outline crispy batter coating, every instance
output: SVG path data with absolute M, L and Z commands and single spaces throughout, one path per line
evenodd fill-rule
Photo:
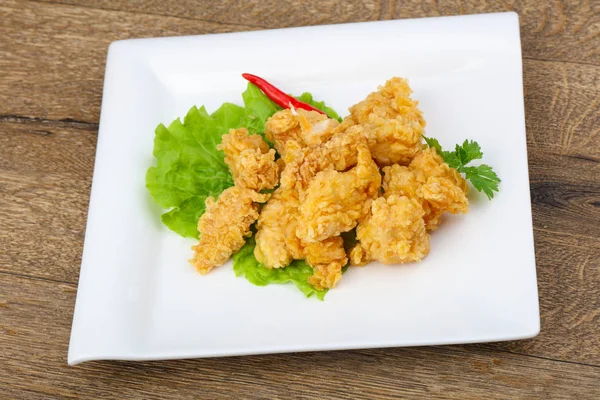
M 424 181 L 431 177 L 447 178 L 460 188 L 463 193 L 467 194 L 467 182 L 456 169 L 452 168 L 444 162 L 442 157 L 432 148 L 427 148 L 413 158 L 410 164 L 410 169 L 414 171 L 419 181 Z
M 342 268 L 350 261 L 353 265 L 362 265 L 374 260 L 389 264 L 419 261 L 428 254 L 430 247 L 428 231 L 437 228 L 444 212 L 463 213 L 468 211 L 467 184 L 457 171 L 449 167 L 433 149 L 423 149 L 421 138 L 425 125 L 418 103 L 410 98 L 412 92 L 406 80 L 399 78 L 392 78 L 361 102 L 350 108 L 350 115 L 341 123 L 317 112 L 291 109 L 277 112 L 265 123 L 265 134 L 282 157 L 276 161 L 275 153 L 259 135 L 251 135 L 243 128 L 232 130 L 224 136 L 218 148 L 224 151 L 236 185 L 224 191 L 216 202 L 211 197 L 206 201 L 207 209 L 198 224 L 200 239 L 191 261 L 202 274 L 221 264 L 242 247 L 253 223 L 258 220 L 254 256 L 268 268 L 283 268 L 296 259 L 305 259 L 315 272 L 307 281 L 318 290 L 334 287 L 341 277 Z M 355 228 L 357 243 L 347 255 L 340 234 Z M 256 193 L 261 190 L 274 188 L 280 183 L 271 196 Z M 383 185 L 379 166 L 383 167 Z M 266 202 L 261 209 L 257 203 Z
M 284 158 L 286 151 L 286 143 L 291 140 L 295 141 L 303 147 L 308 146 L 321 144 L 329 140 L 334 133 L 334 129 L 340 124 L 335 120 L 329 118 L 325 115 L 314 111 L 307 111 L 302 109 L 294 110 L 286 109 L 278 112 L 268 119 L 265 125 L 265 136 L 273 143 L 275 148 L 280 155 Z
M 303 247 L 300 240 L 296 235 L 297 222 L 299 217 L 299 188 L 300 184 L 296 178 L 305 153 L 298 142 L 291 140 L 287 143 L 287 151 L 284 159 L 285 167 L 282 173 L 280 186 L 274 192 L 270 200 L 263 206 L 257 224 L 256 243 L 254 254 L 258 261 L 269 268 L 279 268 L 287 266 L 293 259 L 303 259 Z
M 259 215 L 259 203 L 267 201 L 270 196 L 269 194 L 260 194 L 248 189 L 234 186 L 222 192 L 216 202 L 213 197 L 206 198 L 206 210 L 199 220 L 198 227 L 200 234 L 199 243 L 193 247 L 194 255 L 190 261 L 201 274 L 206 274 L 214 267 L 225 263 L 233 253 L 238 251 L 245 244 L 245 237 L 251 236 L 250 225 L 255 222 Z
M 350 127 L 346 130 L 337 132 L 331 139 L 322 145 L 311 148 L 304 158 L 297 177 L 301 182 L 303 187 L 306 188 L 309 181 L 319 172 L 329 168 L 339 171 L 344 171 L 357 164 L 358 145 L 367 145 L 367 141 L 362 127 L 356 125 Z
M 260 149 L 263 154 L 267 153 L 270 149 L 268 145 L 260 135 L 252 134 L 251 136 L 246 128 L 240 128 L 236 129 L 230 129 L 228 133 L 222 136 L 222 141 L 216 148 L 225 152 L 228 166 L 230 162 L 234 163 L 236 158 L 239 156 L 242 151 L 250 149 Z
M 299 214 L 298 210 L 300 203 L 295 194 L 295 190 L 280 186 L 273 194 L 270 200 L 263 206 L 257 223 L 256 244 L 254 251 L 255 258 L 268 268 L 279 268 L 287 266 L 293 259 L 303 259 L 303 247 L 295 232 L 297 227 L 297 222 Z
M 236 185 L 242 187 L 258 191 L 266 189 L 272 189 L 278 184 L 279 178 L 280 167 L 275 160 L 275 150 L 270 148 L 260 135 L 249 135 L 247 129 L 243 128 L 231 129 L 228 134 L 223 135 L 221 143 L 216 148 L 225 152 L 225 162 L 229 167 Z
M 417 198 L 417 192 L 424 182 L 418 180 L 413 170 L 406 166 L 401 166 L 395 163 L 394 165 L 385 167 L 382 170 L 384 174 L 382 185 L 383 192 L 386 197 L 389 195 L 394 194 L 407 196 L 411 198 Z
M 394 165 L 383 168 L 384 175 L 383 184 L 384 196 L 396 194 L 410 197 L 419 201 L 425 212 L 424 219 L 428 230 L 435 230 L 441 222 L 441 217 L 446 211 L 455 214 L 468 212 L 467 186 L 466 182 L 455 169 L 449 167 L 437 153 L 436 151 L 430 148 L 423 151 L 416 156 L 408 167 Z
M 343 239 L 339 236 L 335 236 L 321 241 L 308 244 L 304 250 L 306 262 L 313 267 L 314 273 L 308 280 L 309 283 L 319 290 L 327 288 L 332 288 L 340 279 L 342 275 L 342 267 L 346 265 L 348 261 L 344 248 Z
M 350 252 L 351 263 L 355 265 L 362 265 L 374 260 L 387 264 L 403 263 L 419 261 L 428 254 L 430 247 L 429 239 L 423 218 L 424 212 L 420 204 L 416 199 L 393 194 L 386 197 L 380 197 L 372 202 L 370 213 L 365 220 L 360 223 L 357 228 L 357 238 L 359 242 Z
M 300 207 L 300 218 L 296 235 L 306 243 L 321 241 L 353 229 L 359 221 L 365 217 L 370 206 L 370 201 L 378 195 L 381 183 L 381 177 L 377 166 L 372 159 L 367 145 L 358 145 L 357 166 L 346 172 L 340 172 L 334 169 L 327 169 L 318 173 L 309 183 L 304 199 Z
M 382 166 L 398 163 L 407 164 L 421 149 L 421 138 L 425 125 L 425 121 L 422 116 L 422 112 L 418 108 L 418 102 L 409 98 L 412 92 L 406 80 L 401 78 L 392 78 L 386 82 L 384 86 L 379 87 L 378 91 L 369 94 L 367 98 L 350 108 L 350 115 L 341 125 L 356 124 L 362 126 L 369 142 L 369 147 L 376 162 Z

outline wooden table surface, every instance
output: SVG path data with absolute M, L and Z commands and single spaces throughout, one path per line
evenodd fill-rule
M 147 399 L 186 398 L 447 398 L 458 399 L 501 398 L 600 398 L 600 0 L 471 0 L 253 1 L 241 6 L 237 1 L 50 0 L 46 1 L 3 0 L 0 4 L 0 241 L 0 399 L 90 398 Z M 111 41 L 128 38 L 184 35 L 377 20 L 503 11 L 516 10 L 521 20 L 528 150 L 542 328 L 539 336 L 531 340 L 487 344 L 274 355 L 160 362 L 90 362 L 74 367 L 67 366 L 66 357 L 81 257 L 97 136 L 106 50 Z

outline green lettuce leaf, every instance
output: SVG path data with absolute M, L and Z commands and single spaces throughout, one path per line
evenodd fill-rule
M 217 197 L 224 190 L 234 184 L 228 168 L 224 161 L 224 154 L 216 149 L 221 140 L 221 136 L 231 129 L 245 127 L 252 133 L 263 134 L 265 123 L 269 117 L 281 109 L 252 84 L 248 84 L 247 88 L 242 94 L 244 107 L 225 102 L 215 113 L 209 114 L 204 107 L 192 107 L 182 121 L 178 118 L 168 126 L 161 124 L 155 130 L 153 155 L 156 159 L 156 165 L 149 168 L 146 175 L 146 185 L 152 197 L 156 203 L 167 210 L 161 217 L 162 222 L 173 231 L 185 237 L 198 238 L 197 223 L 205 208 L 205 199 L 210 196 Z M 296 261 L 283 269 L 268 269 L 258 262 L 253 253 L 255 245 L 254 238 L 250 238 L 245 245 L 233 258 L 235 272 L 237 276 L 243 276 L 253 284 L 261 286 L 272 284 L 292 283 L 308 297 L 315 296 L 322 301 L 328 290 L 316 290 L 306 281 L 313 273 L 312 268 L 303 261 Z M 322 102 L 315 101 L 310 93 L 304 93 L 299 99 L 325 112 L 332 118 L 341 119 L 337 113 Z
M 292 283 L 307 297 L 314 295 L 320 300 L 323 300 L 328 290 L 317 290 L 306 281 L 313 273 L 313 268 L 300 259 L 293 262 L 285 268 L 269 269 L 257 261 L 254 255 L 255 241 L 253 236 L 247 240 L 245 245 L 233 257 L 233 269 L 237 277 L 243 276 L 251 283 L 258 286 L 265 286 L 269 284 L 277 284 Z
M 202 214 L 205 210 L 205 201 L 208 196 L 201 196 L 195 196 L 183 201 L 180 205 L 161 215 L 161 222 L 175 232 L 185 237 L 198 238 L 197 222 Z
M 197 223 L 199 218 L 205 210 L 204 200 L 210 196 L 216 197 L 224 190 L 233 185 L 233 180 L 227 166 L 224 162 L 224 154 L 215 148 L 221 141 L 221 136 L 231 129 L 245 127 L 252 133 L 263 134 L 266 120 L 281 108 L 274 103 L 253 84 L 248 84 L 247 88 L 242 94 L 244 107 L 226 102 L 215 113 L 209 114 L 204 107 L 192 107 L 182 121 L 178 118 L 167 127 L 161 123 L 155 130 L 153 154 L 157 161 L 156 165 L 149 168 L 146 175 L 146 185 L 154 201 L 168 211 L 161 216 L 162 222 L 173 231 L 185 237 L 198 238 Z M 309 93 L 304 93 L 301 97 L 314 106 L 336 116 L 338 115 L 322 102 L 314 101 Z
M 244 107 L 225 102 L 218 110 L 209 115 L 204 107 L 192 107 L 182 121 L 178 118 L 167 127 L 161 124 L 156 128 L 153 154 L 157 161 L 157 165 L 149 168 L 146 175 L 146 185 L 154 201 L 162 207 L 169 210 L 161 216 L 162 222 L 173 231 L 185 237 L 198 237 L 197 223 L 205 208 L 204 200 L 209 196 L 217 197 L 222 191 L 234 184 L 228 166 L 224 162 L 224 154 L 215 148 L 221 141 L 221 136 L 230 129 L 245 127 L 252 133 L 262 133 L 267 119 L 278 110 L 277 106 L 253 85 L 249 84 L 243 95 Z
M 254 84 L 248 84 L 246 91 L 242 93 L 243 100 L 245 105 L 246 115 L 242 126 L 246 127 L 251 133 L 258 133 L 263 134 L 264 130 L 264 126 L 268 118 L 281 109 L 280 107 L 273 102 L 261 91 Z
M 216 145 L 220 142 L 222 133 L 226 132 L 225 124 L 231 127 L 239 127 L 245 115 L 244 108 L 231 104 L 225 104 L 212 115 L 208 115 L 204 107 L 200 108 L 192 107 L 182 122 L 178 119 L 172 122 L 168 128 L 161 124 L 156 128 L 153 153 L 157 161 L 157 165 L 149 168 L 146 175 L 146 185 L 154 201 L 162 207 L 170 210 L 161 217 L 164 224 L 172 230 L 183 236 L 198 237 L 196 225 L 199 217 L 204 211 L 204 200 L 209 196 L 216 196 L 234 183 L 227 166 L 224 162 L 224 154 L 216 150 Z

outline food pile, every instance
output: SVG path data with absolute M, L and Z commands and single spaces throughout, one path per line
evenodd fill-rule
M 476 142 L 466 141 L 452 152 L 443 151 L 435 139 L 424 138 L 425 121 L 406 79 L 393 78 L 350 109 L 350 114 L 340 121 L 333 111 L 307 94 L 285 104 L 286 97 L 258 78 L 248 74 L 275 102 L 269 110 L 258 107 L 265 121 L 262 127 L 248 96 L 244 97 L 246 106 L 236 119 L 234 125 L 213 144 L 220 155 L 209 155 L 227 166 L 230 176 L 221 168 L 202 178 L 200 186 L 211 186 L 204 194 L 177 202 L 158 202 L 165 207 L 174 207 L 162 220 L 177 231 L 182 218 L 187 221 L 197 207 L 199 240 L 190 261 L 202 275 L 225 263 L 234 253 L 234 269 L 257 285 L 292 281 L 307 294 L 322 294 L 337 284 L 346 265 L 364 265 L 371 261 L 399 264 L 422 260 L 430 250 L 429 233 L 440 225 L 444 213 L 467 213 L 469 205 L 465 175 L 479 191 L 483 191 L 491 198 L 498 189 L 498 178 L 488 165 L 466 166 L 471 160 L 482 158 L 481 150 Z M 147 185 L 154 197 L 162 197 L 181 172 L 163 163 L 173 162 L 158 149 L 155 139 L 155 151 L 159 164 L 148 171 Z M 177 157 L 185 164 L 184 140 L 179 140 Z M 164 147 L 165 131 L 157 128 L 158 147 Z M 219 122 L 227 117 L 218 115 Z M 185 233 L 191 230 L 187 223 Z

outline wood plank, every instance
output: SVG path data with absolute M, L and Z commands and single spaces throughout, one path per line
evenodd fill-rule
M 598 116 L 600 115 L 600 67 L 557 63 L 532 60 L 523 60 L 523 75 L 528 146 L 530 152 L 550 152 L 575 158 L 580 158 L 596 162 L 600 161 L 600 124 Z
M 40 0 L 44 2 L 58 3 L 109 10 L 117 10 L 161 16 L 168 16 L 230 24 L 236 24 L 241 23 L 262 28 L 279 28 L 283 27 L 332 24 L 387 19 L 391 17 L 390 1 L 370 0 L 349 0 L 345 1 L 327 0 L 308 0 L 304 1 L 284 0 L 273 0 L 240 2 L 233 0 L 206 2 L 206 6 L 200 8 L 197 1 L 191 0 L 180 0 L 175 3 L 171 2 L 135 0 L 124 2 L 116 0 Z
M 63 281 L 76 282 L 78 274 L 85 228 L 97 135 L 95 131 L 84 130 L 67 124 L 35 122 L 31 123 L 1 122 L 0 127 L 0 193 L 0 235 L 3 249 L 0 255 L 0 270 Z
M 0 385 L 7 398 L 41 399 L 54 398 L 394 398 L 600 398 L 600 241 L 599 134 L 600 96 L 600 3 L 591 0 L 542 2 L 533 0 L 370 1 L 294 0 L 253 2 L 240 5 L 230 0 L 211 3 L 182 0 L 177 2 L 92 0 L 48 0 L 49 4 L 12 0 L 0 3 L 0 33 L 5 39 L 0 46 L 0 216 Z M 66 367 L 66 353 L 87 212 L 107 43 L 114 40 L 133 37 L 183 35 L 264 28 L 509 10 L 520 12 L 524 57 L 561 62 L 524 61 L 524 76 L 531 186 L 542 321 L 541 335 L 532 340 L 491 344 L 429 348 L 374 350 L 144 363 L 95 362 L 72 368 Z M 533 356 L 569 361 L 563 362 L 537 359 Z M 53 282 L 21 277 L 16 274 L 60 282 Z
M 579 1 L 499 0 L 487 0 L 475 1 L 453 0 L 440 1 L 432 0 L 417 0 L 413 1 L 395 1 L 394 18 L 408 18 L 418 16 L 435 16 L 513 11 L 519 13 L 523 54 L 524 58 L 533 58 L 543 60 L 553 60 L 594 64 L 600 67 L 600 2 L 587 0 Z
M 580 236 L 565 234 L 559 230 L 539 227 L 534 230 L 541 320 L 541 330 L 539 336 L 529 340 L 505 342 L 481 345 L 485 348 L 501 349 L 517 353 L 556 359 L 582 362 L 600 367 L 600 290 L 600 242 L 597 237 L 593 239 L 587 239 Z M 555 219 L 549 219 L 542 222 L 550 224 Z M 600 198 L 598 191 L 596 199 Z
M 0 6 L 0 34 L 3 38 L 0 59 L 0 115 L 9 115 L 57 120 L 74 120 L 97 123 L 99 114 L 107 48 L 112 41 L 137 37 L 170 36 L 225 32 L 256 29 L 242 24 L 222 24 L 179 18 L 92 9 L 52 4 L 36 3 L 13 0 L 4 0 Z
M 591 239 L 600 239 L 600 207 L 599 203 L 600 197 L 600 163 L 588 160 L 574 159 L 563 156 L 557 156 L 550 153 L 537 153 L 533 152 L 529 155 L 530 165 L 530 184 L 533 213 L 534 227 L 548 231 L 587 237 Z M 552 169 L 548 166 L 552 162 Z
M 144 3 L 144 7 L 134 2 L 98 3 L 114 7 L 132 7 L 132 12 L 96 9 L 57 4 L 35 3 L 12 0 L 5 0 L 0 7 L 3 22 L 0 32 L 6 39 L 1 51 L 0 69 L 7 72 L 0 75 L 0 115 L 11 115 L 43 118 L 56 120 L 69 119 L 97 123 L 99 116 L 106 52 L 108 44 L 114 40 L 138 37 L 184 35 L 256 29 L 256 26 L 241 24 L 253 20 L 243 14 L 230 24 L 208 22 L 192 19 L 186 12 L 205 12 L 206 7 L 186 7 L 182 1 L 181 6 L 172 7 L 173 3 L 157 2 Z M 166 7 L 170 10 L 188 10 L 179 17 L 170 17 L 148 14 L 134 14 L 136 10 L 152 11 L 151 6 Z M 277 5 L 273 10 L 279 10 L 280 17 L 295 21 L 295 15 L 320 14 L 316 11 L 302 13 Z M 345 6 L 336 5 L 335 12 L 331 10 L 325 12 L 340 18 L 359 18 L 355 11 L 347 12 Z M 430 15 L 434 12 L 423 13 L 411 2 L 403 2 L 408 10 L 413 10 L 409 16 Z M 585 50 L 587 46 L 564 39 L 556 39 L 567 47 Z M 263 15 L 263 4 L 274 4 L 270 2 L 257 2 L 252 9 L 251 14 Z M 582 73 L 598 76 L 598 69 L 591 66 Z M 240 6 L 222 2 L 227 10 L 239 10 Z M 600 42 L 592 37 L 588 42 L 598 50 Z M 367 17 L 376 19 L 386 11 L 382 9 Z M 523 32 L 523 44 L 526 49 L 530 40 Z M 317 7 L 316 3 L 308 2 L 301 7 Z M 543 76 L 542 71 L 535 71 L 542 79 L 554 79 Z M 215 11 L 211 18 L 222 15 Z M 565 71 L 572 71 L 572 67 L 567 66 Z M 158 12 L 166 12 L 160 7 Z
M 211 3 L 209 7 L 197 7 L 194 0 L 178 1 L 176 5 L 168 2 L 150 2 L 139 0 L 124 2 L 117 0 L 57 0 L 62 3 L 90 7 L 170 16 L 235 24 L 239 22 L 262 28 L 273 28 L 366 21 L 381 19 L 396 19 L 511 11 L 516 11 L 520 15 L 524 57 L 531 58 L 600 64 L 600 4 L 593 1 L 571 1 L 541 2 L 537 0 L 519 0 L 515 1 L 485 0 L 481 1 L 449 0 L 441 2 L 434 0 L 399 0 L 395 1 L 353 0 L 344 2 L 329 0 L 240 2 L 230 0 Z
M 0 384 L 7 397 L 25 399 L 70 398 L 127 398 L 160 399 L 233 398 L 312 399 L 317 398 L 390 399 L 398 397 L 460 399 L 500 398 L 531 399 L 564 398 L 595 399 L 600 396 L 600 368 L 546 360 L 481 349 L 474 346 L 368 350 L 360 351 L 308 353 L 160 362 L 92 362 L 73 367 L 66 366 L 66 356 L 75 291 L 73 286 L 5 275 L 0 280 L 0 355 Z

